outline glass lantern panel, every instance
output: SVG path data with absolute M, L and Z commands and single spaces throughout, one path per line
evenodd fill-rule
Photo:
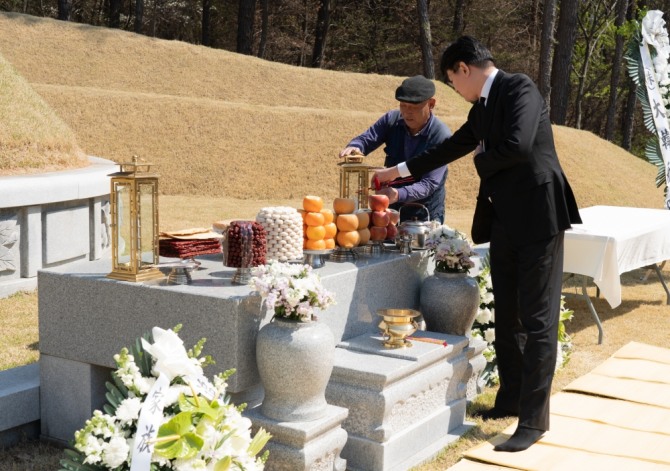
M 131 197 L 131 184 L 123 182 L 115 182 L 114 188 L 115 196 L 117 203 L 116 238 L 117 242 L 116 247 L 117 252 L 115 258 L 118 262 L 118 268 L 123 269 L 131 269 L 131 236 L 130 238 L 132 217 L 131 210 L 132 206 Z
M 138 232 L 139 238 L 140 268 L 146 265 L 152 265 L 157 262 L 154 256 L 154 252 L 157 226 L 156 222 L 155 199 L 155 182 L 141 182 L 138 186 Z
M 340 181 L 341 183 L 341 197 L 355 199 L 357 209 L 363 208 L 367 208 L 367 199 L 369 182 L 367 169 L 363 167 L 355 167 L 353 168 L 346 168 L 342 170 Z

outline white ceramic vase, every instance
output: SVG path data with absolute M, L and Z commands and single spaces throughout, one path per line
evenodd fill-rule
M 478 284 L 474 278 L 465 273 L 452 273 L 436 272 L 422 282 L 420 293 L 420 308 L 425 321 L 427 330 L 435 332 L 464 336 L 469 335 L 472 325 L 477 314 L 480 301 Z
M 317 321 L 300 322 L 276 318 L 261 328 L 258 335 L 256 347 L 257 365 L 265 393 L 261 411 L 266 417 L 285 422 L 299 422 L 315 420 L 324 416 L 327 411 L 325 392 L 333 367 L 335 344 L 334 337 L 329 327 Z

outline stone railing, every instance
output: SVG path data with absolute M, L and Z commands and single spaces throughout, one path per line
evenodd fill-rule
M 0 298 L 22 290 L 33 290 L 37 285 L 37 273 L 40 269 L 57 267 L 84 260 L 96 260 L 101 258 L 110 245 L 109 212 L 109 195 L 110 191 L 109 174 L 119 169 L 113 161 L 89 156 L 90 165 L 85 168 L 31 175 L 11 176 L 0 177 Z

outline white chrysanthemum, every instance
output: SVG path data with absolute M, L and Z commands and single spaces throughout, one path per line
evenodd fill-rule
M 495 332 L 494 328 L 489 328 L 484 331 L 484 337 L 488 344 L 489 343 L 493 343 L 495 340 Z
M 140 375 L 140 376 L 133 381 L 137 390 L 142 396 L 148 394 L 151 389 L 156 381 L 156 377 L 144 377 Z
M 494 300 L 494 296 L 492 292 L 486 291 L 486 292 L 482 294 L 480 292 L 481 300 L 481 304 L 485 304 L 487 305 L 493 302 Z
M 475 319 L 475 321 L 483 325 L 489 323 L 491 319 L 491 313 L 490 309 L 486 308 L 482 309 L 479 309 L 477 315 Z
M 116 468 L 125 462 L 128 458 L 130 449 L 125 438 L 121 436 L 116 436 L 111 438 L 111 440 L 103 446 L 104 453 L 103 454 L 103 463 L 111 469 Z
M 116 417 L 121 423 L 125 425 L 139 418 L 139 414 L 142 404 L 142 399 L 135 397 L 127 398 L 122 401 L 116 411 Z
M 192 392 L 189 386 L 185 385 L 177 384 L 175 385 L 171 385 L 164 393 L 163 399 L 164 407 L 168 407 L 172 405 L 177 403 L 181 393 L 187 396 L 192 396 Z

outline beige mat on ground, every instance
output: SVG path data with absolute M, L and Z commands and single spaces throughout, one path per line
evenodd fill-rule
M 455 465 L 449 468 L 449 471 L 510 471 L 510 468 L 486 463 L 468 460 L 461 460 Z
M 670 435 L 670 409 L 663 408 L 620 400 L 581 394 L 563 393 L 554 394 L 551 399 L 551 414 L 556 415 L 578 418 L 615 426 L 621 428 Z
M 502 434 L 466 452 L 464 459 L 451 469 L 464 471 L 493 469 L 489 465 L 526 470 L 550 471 L 557 470 L 632 470 L 661 470 L 670 471 L 670 350 L 643 344 L 631 342 L 591 372 L 570 384 L 567 388 L 578 393 L 561 392 L 551 397 L 551 430 L 544 435 L 540 441 L 523 452 L 515 453 L 494 452 L 493 447 L 507 439 L 516 428 L 516 423 L 507 428 Z M 598 397 L 582 393 L 590 393 L 605 397 Z

